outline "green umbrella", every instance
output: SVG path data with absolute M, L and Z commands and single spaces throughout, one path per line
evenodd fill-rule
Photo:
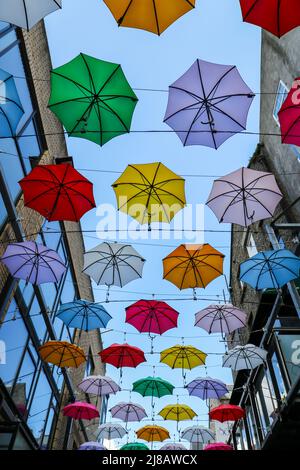
M 138 100 L 127 80 L 120 65 L 103 61 L 81 53 L 81 54 L 68 63 L 51 71 L 51 94 L 49 102 L 49 107 L 55 114 L 64 126 L 70 136 L 88 139 L 102 146 L 114 137 L 130 132 L 130 127 L 134 110 Z
M 136 442 L 132 442 L 134 443 L 128 443 L 124 445 L 119 449 L 122 451 L 126 450 L 124 451 L 141 450 L 149 450 L 149 449 L 145 444 Z
M 172 395 L 175 387 L 170 383 L 158 377 L 148 377 L 139 380 L 133 383 L 133 391 L 139 393 L 143 396 L 159 397 L 158 398 L 168 395 Z

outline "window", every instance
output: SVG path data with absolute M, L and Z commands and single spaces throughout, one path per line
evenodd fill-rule
M 278 126 L 279 124 L 278 114 L 287 96 L 289 91 L 288 88 L 283 81 L 280 80 L 277 91 L 274 108 L 273 111 L 273 117 L 277 124 Z
M 254 238 L 252 234 L 253 233 L 249 233 L 248 237 L 247 238 L 246 246 L 249 258 L 250 257 L 255 256 L 258 252 Z

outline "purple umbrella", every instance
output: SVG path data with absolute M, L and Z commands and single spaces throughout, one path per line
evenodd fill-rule
M 185 451 L 187 450 L 185 446 L 179 443 L 168 443 L 164 445 L 163 445 L 160 450 L 168 451 L 185 450 Z
M 79 383 L 78 387 L 83 391 L 88 394 L 93 394 L 99 396 L 103 396 L 111 394 L 115 394 L 119 391 L 121 391 L 121 387 L 113 381 L 110 377 L 106 376 L 96 376 L 92 375 L 85 378 Z
M 164 121 L 176 132 L 184 145 L 201 145 L 217 149 L 222 144 L 233 135 L 246 129 L 247 117 L 254 95 L 250 88 L 244 82 L 235 66 L 221 65 L 207 62 L 197 59 L 190 69 L 169 87 L 169 99 Z
M 222 304 L 218 305 L 211 305 L 195 314 L 195 326 L 202 328 L 210 334 L 213 333 L 218 333 L 227 334 L 232 332 L 239 328 L 245 327 L 246 325 L 247 315 L 244 311 L 237 308 L 230 304 Z
M 18 279 L 22 279 L 33 284 L 40 284 L 54 282 L 58 282 L 64 273 L 66 268 L 58 253 L 50 249 L 45 246 L 32 241 L 27 241 L 25 242 L 15 243 L 9 244 L 4 254 L 1 259 L 8 269 L 13 277 Z
M 198 397 L 203 400 L 212 399 L 219 399 L 228 393 L 227 386 L 221 381 L 217 379 L 213 379 L 209 377 L 203 378 L 197 378 L 195 379 L 187 385 L 187 390 L 188 388 L 189 395 Z
M 89 441 L 91 442 L 86 442 L 80 445 L 79 449 L 77 450 L 95 451 L 102 451 L 107 450 L 101 443 L 97 442 Z
M 229 223 L 234 223 L 246 227 L 255 222 L 261 220 L 271 217 L 283 196 L 276 182 L 275 178 L 272 174 L 258 171 L 246 168 L 241 168 L 219 179 L 215 180 L 210 194 L 207 203 L 206 203 L 215 214 L 220 222 Z
M 144 408 L 137 404 L 131 402 L 127 403 L 121 402 L 109 410 L 113 418 L 118 418 L 127 423 L 128 422 L 140 421 L 144 418 L 148 416 Z

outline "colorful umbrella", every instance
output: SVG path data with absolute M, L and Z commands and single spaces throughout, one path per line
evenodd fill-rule
M 214 433 L 209 429 L 202 426 L 192 426 L 187 428 L 182 431 L 181 436 L 182 438 L 187 440 L 192 443 L 206 443 L 210 441 L 214 440 Z
M 44 246 L 33 241 L 27 241 L 25 242 L 13 243 L 9 244 L 1 259 L 8 269 L 13 277 L 17 279 L 22 279 L 33 284 L 38 285 L 45 283 L 58 282 L 66 271 L 66 267 L 58 253 Z
M 219 399 L 228 393 L 228 389 L 226 385 L 221 381 L 217 379 L 213 379 L 209 377 L 203 378 L 197 378 L 190 382 L 186 387 L 188 391 L 189 395 L 198 397 L 204 400 L 215 399 Z
M 269 173 L 258 171 L 243 167 L 221 178 L 215 180 L 210 194 L 208 199 L 207 204 L 221 223 L 234 223 L 246 227 L 257 221 L 272 217 L 277 206 L 283 196 L 277 184 L 274 176 Z
M 98 442 L 94 442 L 90 441 L 91 442 L 86 442 L 80 445 L 79 449 L 77 450 L 94 451 L 100 451 L 107 450 L 102 444 Z
M 86 361 L 85 353 L 80 347 L 65 341 L 56 341 L 52 340 L 45 343 L 39 348 L 39 352 L 41 357 L 43 361 L 53 364 L 59 367 L 72 367 L 77 368 Z
M 300 145 L 300 104 L 299 97 L 300 81 L 300 77 L 295 79 L 293 85 L 281 107 L 278 113 L 278 118 L 280 123 L 282 142 L 284 144 Z
M 230 304 L 226 304 L 222 305 L 211 305 L 195 314 L 195 326 L 202 328 L 210 334 L 213 333 L 217 333 L 228 334 L 238 329 L 246 326 L 247 314 L 243 311 L 237 308 Z
M 163 408 L 158 414 L 163 417 L 164 420 L 171 420 L 179 422 L 179 421 L 188 420 L 192 420 L 197 414 L 187 405 L 181 404 L 178 404 L 174 405 L 168 405 Z
M 224 354 L 223 359 L 223 367 L 231 367 L 235 371 L 247 369 L 251 370 L 265 363 L 267 356 L 268 352 L 263 349 L 251 344 L 248 344 L 240 346 L 240 344 Z
M 101 358 L 102 362 L 110 364 L 118 368 L 129 367 L 135 368 L 141 363 L 146 361 L 144 353 L 140 348 L 126 344 L 113 344 L 107 348 L 103 349 L 99 354 Z
M 210 419 L 219 421 L 220 422 L 233 421 L 237 421 L 245 417 L 245 410 L 239 406 L 227 404 L 226 404 L 213 408 L 209 413 Z
M 133 388 L 132 390 L 144 396 L 148 396 L 160 398 L 168 395 L 172 395 L 175 387 L 170 383 L 158 377 L 149 377 L 138 380 L 133 383 Z
M 130 245 L 115 243 L 110 243 L 104 242 L 84 254 L 84 266 L 83 271 L 87 274 L 99 285 L 115 286 L 122 287 L 134 280 L 142 277 L 143 268 L 145 261 L 137 251 Z
M 76 300 L 76 301 L 60 305 L 59 312 L 55 315 L 62 320 L 68 327 L 75 328 L 86 331 L 87 332 L 96 329 L 105 328 L 112 317 L 111 316 L 102 305 L 91 302 L 84 300 Z
M 1 131 L 0 136 L 2 137 L 6 137 L 15 136 L 18 125 L 24 113 L 24 110 L 22 105 L 20 99 L 13 76 L 0 68 L 0 127 Z M 1 9 L 1 2 L 0 4 L 0 11 Z
M 120 448 L 120 451 L 142 451 L 149 450 L 149 449 L 145 444 L 136 442 L 132 442 L 134 443 L 128 443 L 124 445 Z
M 119 403 L 117 404 L 109 410 L 113 418 L 117 418 L 127 423 L 127 422 L 131 422 L 140 421 L 144 418 L 148 416 L 144 408 L 138 404 L 129 402 L 130 403 Z
M 109 440 L 116 439 L 122 439 L 127 433 L 127 432 L 124 427 L 119 424 L 115 423 L 105 423 L 100 425 L 98 429 L 99 429 L 98 439 L 105 439 Z
M 205 446 L 203 450 L 208 451 L 233 451 L 233 447 L 230 445 L 225 443 L 219 442 L 213 442 L 215 443 L 208 444 Z
M 93 404 L 82 402 L 75 402 L 73 403 L 68 405 L 63 408 L 63 415 L 69 417 L 73 419 L 79 420 L 80 419 L 91 420 L 99 417 L 99 412 L 97 408 Z
M 62 0 L 8 0 L 0 0 L 0 20 L 5 22 L 10 23 L 25 29 L 29 30 L 37 23 L 46 16 L 55 11 L 62 8 Z
M 163 260 L 164 273 L 163 278 L 176 285 L 179 289 L 194 288 L 204 288 L 213 280 L 223 274 L 223 265 L 224 255 L 212 247 L 208 244 L 201 245 L 181 245 L 177 248 L 165 258 Z
M 121 391 L 121 387 L 114 382 L 110 377 L 106 376 L 96 376 L 92 375 L 85 378 L 79 383 L 78 388 L 82 390 L 83 392 L 99 396 L 105 396 L 111 394 L 115 394 L 120 391 Z
M 287 283 L 298 278 L 300 269 L 300 258 L 295 255 L 290 251 L 286 249 L 280 249 L 261 252 L 240 264 L 240 280 L 248 284 L 256 290 L 267 289 L 279 289 Z
M 133 113 L 138 100 L 127 80 L 120 65 L 103 61 L 81 53 L 81 54 L 68 63 L 51 71 L 51 92 L 49 107 L 55 114 L 67 130 L 69 136 L 87 139 L 102 146 L 110 140 L 125 133 L 129 133 Z
M 168 430 L 163 427 L 156 425 L 149 425 L 143 427 L 136 431 L 136 434 L 138 438 L 149 442 L 162 442 L 165 440 L 170 438 L 170 435 Z
M 241 8 L 244 21 L 261 27 L 275 35 L 279 38 L 300 25 L 300 19 L 299 2 L 296 0 L 240 0 Z
M 139 221 L 142 225 L 146 223 L 150 226 L 151 222 L 165 222 L 170 223 L 176 213 L 183 209 L 186 204 L 185 191 L 185 180 L 171 171 L 161 163 L 152 163 L 148 164 L 141 164 L 129 165 L 123 173 L 115 182 L 112 186 L 116 194 L 118 206 L 119 210 L 128 214 Z
M 105 3 L 110 10 L 118 24 L 120 26 L 145 30 L 159 35 L 164 32 L 167 28 L 179 18 L 191 10 L 195 7 L 196 0 L 174 0 L 170 3 L 163 0 L 139 1 L 141 0 L 104 0 Z
M 168 443 L 164 445 L 159 449 L 165 451 L 170 451 L 187 450 L 185 446 L 179 443 Z
M 136 328 L 139 332 L 159 334 L 160 335 L 169 330 L 177 327 L 177 322 L 179 313 L 167 304 L 165 302 L 153 300 L 141 300 L 126 308 L 126 322 L 129 323 Z
M 177 345 L 170 348 L 166 349 L 160 353 L 160 362 L 164 363 L 168 365 L 173 369 L 175 368 L 188 369 L 190 370 L 198 366 L 205 365 L 207 354 L 192 346 Z
M 24 193 L 24 202 L 25 206 L 35 210 L 49 221 L 73 221 L 78 222 L 85 213 L 96 206 L 93 194 L 93 184 L 73 168 L 71 164 L 66 163 L 55 165 L 38 165 L 23 179 L 19 183 Z
M 184 145 L 201 145 L 217 149 L 222 144 L 233 135 L 246 129 L 248 112 L 253 100 L 254 95 L 250 88 L 244 82 L 235 66 L 220 65 L 203 61 L 198 59 L 189 70 L 169 87 L 169 99 L 164 121 L 174 130 Z

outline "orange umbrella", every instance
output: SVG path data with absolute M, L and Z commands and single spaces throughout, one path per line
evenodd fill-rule
M 80 347 L 68 342 L 64 341 L 58 341 L 50 340 L 42 345 L 39 349 L 40 355 L 43 361 L 54 364 L 59 367 L 72 367 L 76 368 L 86 361 L 85 353 Z
M 199 287 L 204 288 L 213 280 L 223 274 L 223 261 L 225 256 L 208 244 L 198 245 L 189 245 L 181 245 L 177 248 L 165 258 L 163 260 L 164 273 L 162 277 L 174 284 L 180 289 L 195 288 Z

